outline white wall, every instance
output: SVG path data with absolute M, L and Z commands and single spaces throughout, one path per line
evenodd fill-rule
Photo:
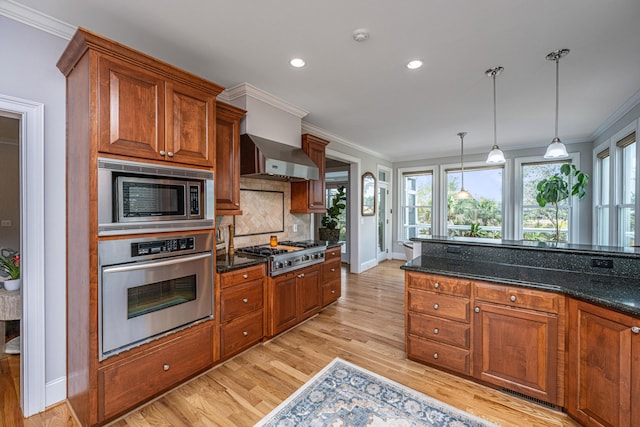
M 65 40 L 4 17 L 0 15 L 0 39 L 2 43 L 2 71 L 0 81 L 0 93 L 45 104 L 45 168 L 44 173 L 45 191 L 45 239 L 43 243 L 45 250 L 45 358 L 45 380 L 47 384 L 47 405 L 66 398 L 66 273 L 65 178 L 65 78 L 58 70 L 55 64 L 67 44 Z

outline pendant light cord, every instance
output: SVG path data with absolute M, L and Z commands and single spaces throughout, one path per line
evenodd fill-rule
M 557 141 L 558 137 L 558 118 L 559 112 L 558 114 L 559 108 L 559 65 L 560 55 L 557 55 L 555 62 L 556 62 L 556 107 L 555 128 L 555 138 Z
M 497 116 L 496 107 L 496 77 L 497 73 L 493 71 L 492 75 L 493 81 L 493 102 L 494 124 L 494 147 L 497 146 L 497 121 L 496 114 Z

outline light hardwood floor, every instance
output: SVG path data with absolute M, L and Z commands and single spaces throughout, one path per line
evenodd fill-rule
M 343 270 L 343 298 L 317 316 L 268 342 L 256 346 L 114 422 L 112 426 L 123 427 L 177 426 L 251 426 L 272 410 L 336 357 L 341 358 L 433 397 L 453 406 L 503 426 L 579 426 L 563 414 L 405 359 L 404 347 L 403 306 L 404 277 L 400 261 L 387 261 L 360 275 L 348 274 Z M 62 404 L 24 422 L 25 426 L 75 426 L 66 405 Z M 1 412 L 6 419 L 0 422 L 0 427 L 23 425 L 14 415 L 16 398 L 7 398 L 5 372 L 6 364 L 0 360 Z M 20 368 L 12 365 L 11 370 Z

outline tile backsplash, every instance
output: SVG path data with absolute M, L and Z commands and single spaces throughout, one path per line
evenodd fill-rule
M 269 237 L 275 234 L 280 241 L 287 240 L 310 240 L 311 214 L 291 214 L 290 182 L 241 177 L 240 182 L 241 189 L 284 192 L 284 231 L 273 233 L 260 233 L 265 224 L 260 221 L 260 217 L 264 215 L 265 221 L 271 215 L 269 207 L 260 202 L 260 198 L 250 197 L 241 204 L 242 213 L 250 212 L 254 222 L 255 232 L 260 234 L 247 235 L 234 237 L 234 244 L 236 248 L 253 245 L 265 244 L 269 242 Z M 218 216 L 216 220 L 217 227 L 224 231 L 223 235 L 227 236 L 229 225 L 234 223 L 234 216 Z M 293 232 L 295 224 L 298 232 Z

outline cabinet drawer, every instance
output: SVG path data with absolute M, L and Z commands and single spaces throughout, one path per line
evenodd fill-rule
M 408 333 L 414 335 L 437 341 L 466 349 L 470 349 L 470 325 L 435 317 L 409 312 L 408 315 Z
M 497 285 L 486 283 L 475 283 L 475 298 L 478 300 L 516 307 L 524 308 L 552 313 L 558 313 L 560 296 L 553 293 L 522 288 Z
M 466 297 L 470 297 L 471 281 L 464 279 L 458 279 L 450 277 L 428 274 L 423 273 L 407 272 L 406 282 L 410 288 L 419 289 L 446 294 Z
M 323 304 L 322 302 L 323 307 L 336 301 L 341 295 L 341 281 L 334 281 L 324 285 L 323 288 Z
M 223 288 L 250 281 L 262 278 L 265 276 L 265 268 L 264 264 L 254 266 L 245 268 L 224 273 L 221 276 L 221 288 Z
M 341 258 L 341 247 L 333 247 L 335 248 L 327 249 L 325 252 L 325 261 L 328 261 Z
M 469 316 L 470 300 L 467 298 L 463 298 L 431 292 L 408 289 L 408 310 L 423 313 L 431 315 L 469 323 Z
M 340 266 L 340 261 L 325 262 L 323 266 L 323 282 L 326 283 L 335 280 L 340 280 L 341 271 Z
M 247 283 L 224 289 L 221 293 L 221 313 L 220 317 L 222 323 L 227 322 L 243 315 L 262 308 L 264 291 L 262 278 Z
M 221 327 L 221 355 L 223 359 L 243 350 L 260 341 L 263 337 L 263 311 L 256 311 L 256 312 L 240 318 Z
M 108 419 L 164 391 L 187 378 L 213 365 L 213 322 L 208 326 L 194 331 L 188 330 L 177 334 L 174 340 L 162 344 L 149 352 L 129 358 L 100 370 L 98 376 L 99 386 L 100 420 Z
M 407 353 L 410 358 L 421 360 L 427 363 L 448 369 L 468 375 L 470 374 L 470 351 L 423 339 L 417 337 L 409 336 L 407 342 Z

